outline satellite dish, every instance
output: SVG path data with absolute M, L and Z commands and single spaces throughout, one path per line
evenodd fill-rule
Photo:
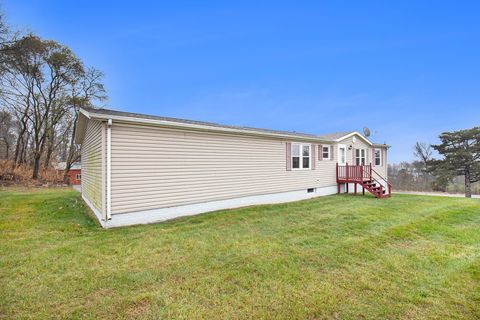
M 368 127 L 364 127 L 363 130 L 365 137 L 369 137 L 371 134 L 370 129 Z

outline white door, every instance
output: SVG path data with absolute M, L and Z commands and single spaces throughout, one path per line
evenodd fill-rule
M 338 153 L 337 151 L 338 156 L 338 160 L 337 160 L 339 165 L 345 165 L 346 163 L 346 145 L 339 144 L 338 147 Z

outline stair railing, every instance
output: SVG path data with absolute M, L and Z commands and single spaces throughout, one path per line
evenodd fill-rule
M 355 182 L 361 182 L 366 179 L 370 179 L 372 175 L 372 169 L 371 165 L 350 165 L 347 163 L 344 165 L 339 165 L 337 162 L 336 167 L 336 172 L 337 180 L 345 180 Z
M 381 175 L 376 171 L 373 169 L 372 168 L 372 172 L 376 174 L 380 179 L 384 181 L 388 191 L 389 196 L 390 195 L 392 190 L 392 185 Z
M 336 162 L 336 168 L 337 184 L 339 181 L 354 182 L 363 184 L 366 180 L 371 182 L 375 182 L 380 188 L 379 197 L 383 197 L 388 194 L 391 195 L 392 190 L 392 186 L 384 177 L 374 170 L 371 163 L 366 165 L 362 164 L 357 166 L 358 165 L 350 165 L 347 163 L 344 165 L 340 165 Z M 382 194 L 385 189 L 386 194 Z

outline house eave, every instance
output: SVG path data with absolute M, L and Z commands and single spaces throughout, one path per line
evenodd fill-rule
M 83 140 L 85 133 L 88 120 L 90 117 L 86 111 L 82 109 L 80 109 L 77 120 L 74 136 L 74 140 L 76 144 L 80 144 L 84 141 Z
M 388 149 L 392 147 L 391 146 L 386 144 L 379 144 L 373 143 L 373 146 L 376 148 L 384 148 Z

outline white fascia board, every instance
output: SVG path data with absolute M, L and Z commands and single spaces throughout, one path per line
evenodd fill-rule
M 80 109 L 80 112 L 77 119 L 76 129 L 74 133 L 74 142 L 78 144 L 82 142 L 84 137 L 86 126 L 87 119 L 89 119 L 89 117 L 82 112 L 81 113 L 82 109 Z
M 149 119 L 114 115 L 106 115 L 93 113 L 89 113 L 92 119 L 105 120 L 111 119 L 115 121 L 147 124 L 169 127 L 199 130 L 214 132 L 234 133 L 247 135 L 262 136 L 277 138 L 282 138 L 292 140 L 299 140 L 306 141 L 331 143 L 334 141 L 326 140 L 314 137 L 300 137 L 300 136 L 284 134 L 245 130 L 233 128 L 219 127 L 197 124 L 183 123 L 164 120 Z
M 90 113 L 82 108 L 80 108 L 79 112 L 83 114 L 84 115 L 89 119 L 91 118 Z
M 371 142 L 366 138 L 358 132 L 355 131 L 340 138 L 335 140 L 337 142 L 339 142 L 350 137 L 357 135 L 363 140 L 370 145 L 373 146 L 373 143 Z

